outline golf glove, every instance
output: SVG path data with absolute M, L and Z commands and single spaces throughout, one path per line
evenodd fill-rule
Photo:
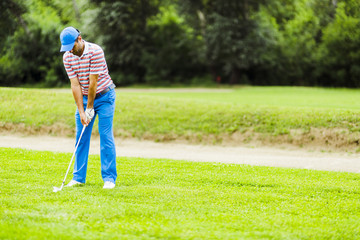
M 85 114 L 88 121 L 89 121 L 90 123 L 93 118 L 95 113 L 93 108 L 88 108 L 85 110 Z

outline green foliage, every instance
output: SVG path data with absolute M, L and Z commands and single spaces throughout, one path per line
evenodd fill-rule
M 347 15 L 346 12 L 346 3 L 339 3 L 336 13 L 335 20 L 324 29 L 322 38 L 323 40 L 319 55 L 321 65 L 320 72 L 321 77 L 326 80 L 326 85 L 333 86 L 360 87 L 359 79 L 360 79 L 360 29 L 360 9 L 355 16 Z
M 100 44 L 104 49 L 111 76 L 117 85 L 145 84 L 162 85 L 191 84 L 192 80 L 209 78 L 215 83 L 234 83 L 260 85 L 298 85 L 360 87 L 358 81 L 360 73 L 359 58 L 359 40 L 360 3 L 356 0 L 272 0 L 250 1 L 213 0 L 196 0 L 172 1 L 166 0 L 74 0 L 70 1 L 54 0 L 3 0 L 0 4 L 2 11 L 0 18 L 0 85 L 4 86 L 37 84 L 39 86 L 61 86 L 68 80 L 61 62 L 61 55 L 58 51 L 60 45 L 58 37 L 63 28 L 70 25 L 79 28 L 86 40 Z
M 358 87 L 359 71 L 357 55 L 359 51 L 358 36 L 359 15 L 353 1 L 318 1 L 298 0 L 289 5 L 279 8 L 279 13 L 274 10 L 274 3 L 263 9 L 261 15 L 266 16 L 270 19 L 272 15 L 276 19 L 278 34 L 278 41 L 270 51 L 271 63 L 272 68 L 261 66 L 257 68 L 255 78 L 260 69 L 260 76 L 272 79 L 268 81 L 264 84 L 324 86 L 335 86 Z M 291 13 L 287 14 L 285 22 L 282 9 L 287 9 L 292 8 Z M 271 70 L 271 75 L 265 75 Z
M 55 29 L 43 34 L 41 29 L 32 29 L 29 35 L 20 29 L 14 35 L 11 39 L 11 45 L 7 54 L 2 57 L 0 61 L 6 62 L 3 69 L 1 69 L 4 73 L 7 85 L 26 84 L 35 84 L 43 82 L 49 87 L 52 86 L 61 86 L 66 80 L 63 69 L 61 56 L 59 58 L 59 48 L 57 32 Z
M 184 161 L 132 158 L 117 158 L 119 176 L 116 187 L 110 191 L 102 189 L 103 183 L 100 176 L 100 156 L 89 156 L 87 182 L 83 187 L 65 188 L 60 192 L 53 193 L 52 188 L 61 184 L 71 154 L 31 151 L 16 149 L 0 148 L 0 171 L 3 181 L 0 181 L 0 239 L 74 239 L 257 239 L 357 239 L 359 235 L 359 174 L 250 166 L 245 165 L 210 163 L 197 163 Z
M 3 79 L 0 83 L 1 85 L 12 86 L 22 84 L 30 84 L 43 85 L 48 87 L 61 86 L 67 81 L 62 63 L 61 55 L 59 52 L 59 33 L 61 22 L 54 9 L 43 2 L 44 1 L 29 0 L 26 5 L 28 11 L 21 16 L 23 21 L 23 26 L 17 28 L 13 35 L 7 36 L 7 43 L 3 48 L 4 54 L 0 59 L 1 64 L 0 67 L 0 75 Z
M 175 5 L 170 5 L 166 7 L 160 7 L 160 11 L 157 15 L 150 18 L 147 23 L 147 29 L 151 38 L 148 42 L 147 46 L 144 50 L 142 58 L 142 63 L 146 71 L 145 82 L 149 84 L 156 84 L 160 83 L 164 84 L 169 83 L 190 83 L 190 79 L 195 76 L 201 67 L 201 63 L 199 57 L 199 53 L 202 48 L 201 36 L 198 40 L 194 34 L 192 28 L 187 25 L 182 17 L 178 15 Z
M 160 92 L 151 93 L 145 91 L 125 92 L 118 92 L 114 121 L 115 136 L 120 137 L 131 137 L 144 138 L 148 137 L 153 140 L 172 139 L 176 138 L 194 140 L 201 142 L 203 138 L 211 137 L 221 142 L 222 138 L 237 132 L 255 133 L 265 137 L 288 135 L 293 131 L 304 133 L 309 133 L 310 129 L 326 129 L 330 131 L 340 129 L 346 131 L 341 138 L 351 140 L 351 135 L 359 131 L 360 94 L 358 90 L 273 87 L 269 88 L 259 87 L 250 87 L 232 91 L 218 92 Z M 2 88 L 0 92 L 0 129 L 9 125 L 15 128 L 23 126 L 24 131 L 34 132 L 38 131 L 55 135 L 70 134 L 74 132 L 74 112 L 76 108 L 70 91 L 40 90 Z
M 264 7 L 263 5 L 262 11 L 266 10 L 266 15 L 268 15 L 274 18 L 277 24 L 279 24 L 280 28 L 283 29 L 287 21 L 292 19 L 296 16 L 297 10 L 297 4 L 299 0 L 295 1 L 293 0 L 274 0 L 276 1 L 272 1 L 268 2 Z M 264 14 L 263 12 L 260 14 Z
M 108 64 L 111 72 L 114 72 L 115 76 L 121 76 L 126 75 L 121 79 L 113 78 L 116 84 L 129 84 L 143 81 L 145 68 L 141 63 L 144 50 L 147 48 L 147 40 L 151 39 L 149 31 L 147 29 L 147 20 L 158 12 L 158 1 L 154 0 L 148 1 L 134 0 L 120 0 L 116 1 L 110 0 L 104 1 L 92 0 L 92 2 L 99 4 L 101 9 L 94 19 L 95 31 L 101 35 L 104 46 Z M 127 78 L 127 74 L 136 77 Z
M 282 48 L 282 58 L 280 61 L 286 69 L 282 74 L 286 74 L 286 78 L 290 80 L 291 85 L 318 85 L 310 81 L 314 80 L 311 78 L 314 65 L 314 52 L 316 52 L 317 46 L 316 37 L 320 29 L 320 25 L 318 17 L 314 13 L 312 8 L 304 3 L 304 4 L 294 18 L 288 21 L 284 25 L 284 29 L 282 32 L 283 36 L 280 41 L 280 44 Z
M 222 74 L 229 78 L 231 83 L 238 83 L 243 76 L 243 71 L 262 61 L 261 56 L 267 49 L 271 41 L 273 41 L 272 37 L 264 27 L 266 25 L 258 26 L 260 25 L 254 16 L 261 3 L 265 3 L 268 1 L 251 1 L 247 3 L 239 1 L 215 1 L 209 2 L 195 1 L 195 6 L 198 6 L 195 13 L 190 7 L 186 8 L 190 13 L 199 15 L 199 28 L 203 35 L 206 43 L 206 55 L 208 60 L 207 64 L 211 69 L 215 79 Z M 193 4 L 193 1 L 185 1 L 185 4 Z
M 98 156 L 89 156 L 87 183 L 83 187 L 65 188 L 60 192 L 53 193 L 52 188 L 61 184 L 71 154 L 30 151 L 18 149 L 0 148 L 0 173 L 4 181 L 0 181 L 0 239 L 16 239 L 20 237 L 30 239 L 199 239 L 357 239 L 359 235 L 359 174 L 249 166 L 245 165 L 210 163 L 198 163 L 183 161 L 131 158 L 117 158 L 119 176 L 116 187 L 110 191 L 102 189 L 103 183 L 100 176 L 100 160 Z
M 21 15 L 25 13 L 27 11 L 26 10 L 23 4 L 17 1 L 11 0 L 2 0 L 0 3 L 0 9 L 2 9 L 2 11 L 0 17 L 0 46 L 4 46 L 6 41 L 7 41 L 8 36 L 13 34 L 16 29 L 16 25 L 21 23 Z M 3 49 L 0 49 L 0 53 L 2 53 Z

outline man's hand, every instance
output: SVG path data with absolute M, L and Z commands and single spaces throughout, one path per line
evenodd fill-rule
M 87 122 L 90 123 L 93 118 L 95 113 L 93 108 L 86 108 L 85 113 L 86 119 L 87 117 Z

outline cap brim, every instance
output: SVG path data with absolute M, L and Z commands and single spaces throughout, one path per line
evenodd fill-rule
M 71 51 L 75 43 L 75 42 L 70 44 L 64 45 L 62 45 L 60 51 L 60 52 Z

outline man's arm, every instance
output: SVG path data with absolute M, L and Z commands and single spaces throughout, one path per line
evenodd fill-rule
M 97 87 L 97 83 L 99 75 L 97 74 L 90 74 L 89 79 L 88 97 L 87 109 L 88 108 L 93 108 L 95 96 L 96 96 Z
M 85 113 L 83 103 L 83 96 L 81 88 L 79 81 L 77 77 L 70 79 L 71 83 L 71 87 L 74 99 L 76 103 L 80 116 L 80 117 L 82 124 L 87 126 L 88 124 L 88 122 Z

